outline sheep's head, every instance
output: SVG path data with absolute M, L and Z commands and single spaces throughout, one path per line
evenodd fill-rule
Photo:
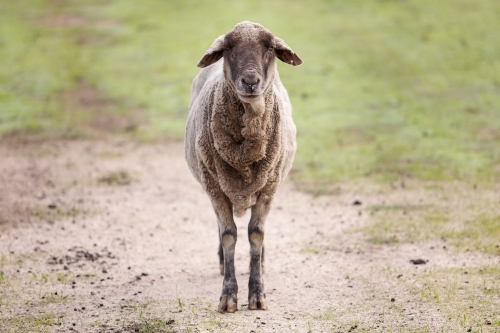
M 286 63 L 295 66 L 299 65 L 303 62 L 283 40 L 272 35 L 270 31 L 258 24 L 246 21 L 236 25 L 234 29 L 228 33 L 217 38 L 197 66 L 202 68 L 213 64 L 224 56 L 224 70 L 240 99 L 244 102 L 250 103 L 261 96 L 266 89 L 272 79 L 275 67 L 275 57 Z

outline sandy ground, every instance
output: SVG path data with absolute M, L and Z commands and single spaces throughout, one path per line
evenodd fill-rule
M 238 238 L 236 253 L 236 268 L 239 287 L 239 311 L 233 314 L 218 314 L 216 310 L 222 284 L 217 258 L 218 241 L 216 219 L 208 199 L 189 171 L 183 159 L 182 143 L 140 144 L 116 138 L 96 141 L 48 141 L 41 143 L 16 143 L 0 148 L 0 332 L 29 332 L 32 326 L 51 332 L 360 332 L 467 332 L 459 322 L 447 316 L 436 303 L 422 301 L 421 295 L 412 288 L 415 272 L 445 267 L 456 268 L 498 264 L 498 258 L 471 253 L 457 254 L 445 249 L 441 243 L 374 246 L 365 242 L 362 234 L 351 231 L 371 222 L 363 207 L 385 201 L 388 195 L 357 186 L 343 186 L 337 195 L 316 197 L 294 190 L 292 184 L 286 182 L 278 192 L 266 226 L 266 266 L 265 285 L 269 311 L 251 311 L 247 309 L 249 249 L 246 232 L 247 215 L 237 220 Z M 410 259 L 430 260 L 424 265 L 413 265 Z

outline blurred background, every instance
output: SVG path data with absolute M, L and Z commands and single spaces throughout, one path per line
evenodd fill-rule
M 231 30 L 236 23 L 246 20 L 260 23 L 285 40 L 304 61 L 302 66 L 292 67 L 279 62 L 280 74 L 292 100 L 298 133 L 298 152 L 292 175 L 296 183 L 306 188 L 320 190 L 318 183 L 365 180 L 390 181 L 404 177 L 426 180 L 456 180 L 494 185 L 500 178 L 500 3 L 496 0 L 388 0 L 302 1 L 288 0 L 244 1 L 85 0 L 17 0 L 0 2 L 0 134 L 2 144 L 7 144 L 10 138 L 82 138 L 124 133 L 141 141 L 182 140 L 187 116 L 191 81 L 198 71 L 196 64 L 216 37 Z

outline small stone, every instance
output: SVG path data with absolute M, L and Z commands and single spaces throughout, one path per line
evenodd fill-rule
M 355 200 L 353 203 L 353 205 L 362 205 L 362 202 L 358 200 Z
M 395 302 L 395 298 L 391 298 L 391 302 Z
M 492 325 L 492 324 L 491 320 L 487 319 L 486 321 L 485 319 L 485 324 L 488 325 Z
M 420 265 L 425 264 L 429 261 L 428 260 L 418 259 L 411 259 L 410 262 L 415 265 Z
M 171 325 L 171 324 L 175 323 L 175 320 L 171 319 L 166 322 L 167 325 Z

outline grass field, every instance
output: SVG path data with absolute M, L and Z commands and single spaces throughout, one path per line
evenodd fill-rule
M 99 129 L 128 130 L 142 140 L 182 139 L 191 81 L 198 71 L 195 65 L 215 37 L 231 29 L 234 24 L 245 19 L 261 23 L 286 40 L 305 61 L 304 65 L 294 68 L 281 64 L 280 69 L 294 106 L 294 117 L 298 127 L 299 148 L 293 176 L 296 181 L 308 184 L 357 179 L 390 180 L 407 177 L 429 180 L 458 180 L 491 183 L 500 180 L 500 46 L 498 39 L 500 4 L 494 0 L 434 1 L 316 1 L 306 6 L 300 1 L 235 2 L 227 3 L 145 1 L 138 5 L 132 1 L 21 1 L 0 4 L 0 41 L 2 52 L 0 59 L 0 133 L 31 132 L 69 136 L 89 135 L 81 128 L 97 123 Z

